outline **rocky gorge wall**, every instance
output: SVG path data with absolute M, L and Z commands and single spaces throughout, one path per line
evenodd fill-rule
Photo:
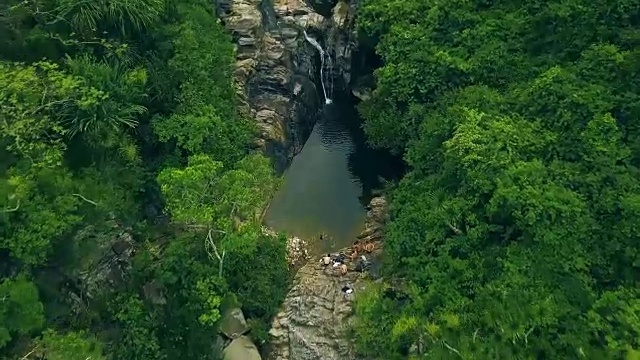
M 307 3 L 302 0 L 216 0 L 217 11 L 237 46 L 235 69 L 235 77 L 238 94 L 242 101 L 244 113 L 255 120 L 260 132 L 255 145 L 276 161 L 276 170 L 283 171 L 294 154 L 302 147 L 318 117 L 318 110 L 323 102 L 319 73 L 320 59 L 317 49 L 306 41 L 304 35 L 305 31 L 319 42 L 327 52 L 331 61 L 324 70 L 330 73 L 331 84 L 326 84 L 336 91 L 345 91 L 351 82 L 351 56 L 356 45 L 354 23 L 358 2 L 316 0 Z M 325 17 L 315 10 L 329 9 Z

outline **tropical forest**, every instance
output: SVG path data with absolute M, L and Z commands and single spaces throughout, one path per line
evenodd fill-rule
M 448 359 L 481 360 L 640 360 L 640 0 L 162 0 L 0 0 L 0 360 L 345 360 Z M 369 229 L 373 205 L 385 202 L 385 215 L 373 242 Z M 390 159 L 399 164 L 384 174 L 379 170 Z M 352 265 L 361 256 L 375 271 Z M 242 323 L 228 331 L 233 316 Z

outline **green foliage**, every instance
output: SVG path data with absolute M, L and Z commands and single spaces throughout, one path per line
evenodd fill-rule
M 191 359 L 199 359 L 207 356 L 211 351 L 211 338 L 215 338 L 217 331 L 217 322 L 220 317 L 220 307 L 222 298 L 228 290 L 225 280 L 217 276 L 218 272 L 218 263 L 209 258 L 204 247 L 205 235 L 199 232 L 182 234 L 171 243 L 163 252 L 161 261 L 157 261 L 143 269 L 160 282 L 166 290 L 166 304 L 163 308 L 153 309 L 158 312 L 158 340 L 163 350 L 163 354 L 169 359 L 182 356 Z
M 42 169 L 30 178 L 26 176 L 20 176 L 17 171 L 8 173 L 9 179 L 4 179 L 8 193 L 3 194 L 8 201 L 4 209 L 11 210 L 0 215 L 0 222 L 3 226 L 2 237 L 0 237 L 0 247 L 10 251 L 12 257 L 28 265 L 38 265 L 43 263 L 47 258 L 56 239 L 62 237 L 80 221 L 81 217 L 76 212 L 79 206 L 79 199 L 72 195 L 74 185 L 70 175 L 62 169 Z
M 60 334 L 52 330 L 44 331 L 41 339 L 37 341 L 36 348 L 41 355 L 48 360 L 84 360 L 89 359 L 102 360 L 106 359 L 103 354 L 102 345 L 95 339 L 82 332 L 71 332 L 64 334 Z
M 15 336 L 26 335 L 41 328 L 44 322 L 43 306 L 39 299 L 37 288 L 34 284 L 22 276 L 12 279 L 5 279 L 0 284 L 0 326 L 0 349 L 5 346 Z
M 167 207 L 175 221 L 190 223 L 209 223 L 215 215 L 219 215 L 216 193 L 216 184 L 223 163 L 213 161 L 208 155 L 197 155 L 189 158 L 189 165 L 184 169 L 166 168 L 158 175 L 158 181 L 167 200 Z
M 386 235 L 387 275 L 395 279 L 394 288 L 407 288 L 408 296 L 400 300 L 375 289 L 361 295 L 356 307 L 357 321 L 354 327 L 358 350 L 368 357 L 383 359 L 405 358 L 544 359 L 620 359 L 637 357 L 640 347 L 637 336 L 639 311 L 634 301 L 639 280 L 636 225 L 629 219 L 635 216 L 639 194 L 637 106 L 640 100 L 639 83 L 629 70 L 637 64 L 639 24 L 631 18 L 639 15 L 637 0 L 608 2 L 593 6 L 584 1 L 516 2 L 459 1 L 455 2 L 366 0 L 363 4 L 358 26 L 378 42 L 377 49 L 385 64 L 375 71 L 377 86 L 371 98 L 360 106 L 371 143 L 403 153 L 412 170 L 390 194 L 392 219 Z
M 122 36 L 133 30 L 139 31 L 143 28 L 147 27 L 151 25 L 160 18 L 164 9 L 164 0 L 144 0 L 126 1 L 122 0 L 110 1 L 102 0 L 89 2 L 85 2 L 72 0 L 57 0 L 56 17 L 67 19 L 75 31 L 87 34 L 95 33 L 112 29 L 119 30 Z
M 222 229 L 230 227 L 230 216 L 238 216 L 244 219 L 257 220 L 257 216 L 264 206 L 271 193 L 275 190 L 276 182 L 273 172 L 267 159 L 259 155 L 252 155 L 238 162 L 236 169 L 224 172 L 222 163 L 213 160 L 208 155 L 194 155 L 189 158 L 188 166 L 184 169 L 166 168 L 158 175 L 158 181 L 167 200 L 167 207 L 175 221 L 190 224 L 209 225 L 215 223 Z
M 394 325 L 394 320 L 392 315 L 398 307 L 392 299 L 387 299 L 384 295 L 385 288 L 377 284 L 371 284 L 365 292 L 360 292 L 355 305 L 355 312 L 359 315 L 352 329 L 356 338 L 356 350 L 364 356 L 372 357 L 389 354 L 389 360 L 401 359 L 402 357 L 394 354 L 404 345 L 395 342 L 396 338 L 389 337 L 389 335 L 393 328 L 399 336 L 398 329 Z M 387 334 L 382 337 L 381 334 Z
M 97 105 L 106 96 L 102 92 L 84 85 L 81 79 L 67 74 L 59 70 L 59 66 L 48 62 L 40 62 L 29 66 L 14 64 L 0 63 L 0 99 L 2 116 L 5 120 L 1 126 L 3 142 L 9 151 L 19 157 L 29 159 L 31 167 L 38 168 L 60 166 L 65 145 L 62 138 L 66 132 L 57 115 L 63 108 L 72 112 L 77 109 L 90 108 Z
M 137 296 L 131 296 L 123 295 L 112 304 L 115 320 L 117 320 L 121 328 L 122 334 L 118 340 L 120 344 L 116 349 L 116 359 L 142 359 L 147 360 L 156 359 L 160 360 L 166 357 L 161 351 L 158 341 L 155 335 L 156 325 L 153 317 L 149 316 L 143 303 Z
M 231 78 L 234 59 L 233 48 L 220 23 L 211 15 L 210 4 L 202 0 L 194 0 L 177 4 L 177 14 L 185 20 L 171 30 L 176 34 L 173 41 L 174 55 L 168 64 L 173 74 L 181 83 L 177 109 L 171 116 L 157 118 L 153 127 L 162 141 L 174 140 L 178 146 L 192 154 L 208 153 L 216 159 L 228 159 L 232 162 L 238 161 L 246 152 L 254 134 L 254 129 L 251 122 L 239 116 L 236 108 L 235 93 Z
M 0 358 L 157 360 L 168 359 L 214 359 L 220 355 L 211 345 L 218 332 L 223 298 L 237 293 L 248 318 L 265 340 L 269 322 L 285 293 L 288 280 L 284 242 L 263 236 L 259 226 L 261 212 L 278 183 L 268 159 L 250 152 L 256 131 L 252 122 L 240 115 L 233 81 L 234 47 L 208 1 L 121 0 L 97 1 L 56 0 L 31 2 L 11 0 L 0 7 Z
M 196 290 L 201 298 L 201 301 L 204 305 L 204 312 L 197 318 L 202 325 L 209 326 L 213 326 L 221 317 L 219 309 L 222 299 L 220 296 L 216 295 L 216 284 L 210 279 L 197 281 Z
M 234 290 L 241 304 L 246 316 L 260 319 L 267 323 L 276 313 L 286 294 L 288 287 L 286 248 L 286 239 L 266 236 L 261 233 L 257 226 L 252 228 L 246 228 L 241 232 L 225 238 L 223 244 L 228 251 L 225 275 L 230 287 Z
M 65 120 L 69 129 L 69 135 L 73 136 L 80 132 L 88 132 L 100 135 L 109 134 L 125 127 L 133 127 L 137 125 L 138 116 L 146 112 L 146 108 L 139 104 L 144 97 L 144 88 L 146 80 L 146 72 L 144 68 L 128 69 L 120 63 L 111 64 L 104 62 L 97 62 L 86 54 L 81 57 L 67 59 L 66 63 L 71 73 L 82 78 L 86 84 L 108 95 L 97 107 L 85 108 L 80 113 L 73 116 L 68 116 Z

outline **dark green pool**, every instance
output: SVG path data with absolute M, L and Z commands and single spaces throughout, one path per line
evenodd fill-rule
M 351 244 L 363 227 L 366 213 L 365 206 L 370 199 L 373 190 L 382 186 L 382 178 L 390 178 L 399 173 L 398 168 L 398 160 L 394 161 L 388 154 L 370 149 L 365 144 L 357 113 L 349 101 L 336 100 L 332 104 L 324 105 L 322 118 L 317 123 L 302 150 L 293 160 L 289 168 L 284 175 L 284 183 L 275 196 L 266 214 L 265 221 L 267 225 L 276 230 L 311 240 L 311 252 L 315 254 L 332 251 Z M 321 242 L 317 238 L 322 231 L 330 235 L 330 240 Z

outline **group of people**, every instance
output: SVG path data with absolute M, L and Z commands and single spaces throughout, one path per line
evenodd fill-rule
M 376 245 L 374 243 L 369 241 L 363 242 L 356 240 L 351 247 L 350 257 L 351 261 L 356 262 L 354 269 L 355 271 L 362 272 L 366 271 L 370 268 L 372 264 L 363 253 L 372 253 Z M 326 268 L 330 267 L 338 270 L 340 276 L 346 275 L 348 271 L 348 268 L 345 262 L 347 257 L 344 253 L 332 254 L 328 253 L 320 259 L 320 263 Z M 344 294 L 345 298 L 347 298 L 353 293 L 354 289 L 352 285 L 344 285 L 341 290 Z M 327 236 L 326 234 L 320 234 L 320 240 L 326 240 Z
M 326 267 L 337 268 L 341 276 L 346 275 L 348 271 L 347 265 L 345 263 L 346 258 L 347 258 L 345 254 L 341 253 L 334 255 L 328 253 L 319 261 Z M 371 263 L 364 254 L 360 255 L 354 250 L 352 248 L 351 259 L 352 261 L 356 262 L 354 270 L 359 272 L 363 272 L 369 269 L 372 264 Z
M 345 275 L 348 271 L 346 263 L 345 265 L 346 256 L 341 253 L 334 256 L 327 254 L 321 259 L 321 263 L 326 267 L 331 266 L 338 269 L 341 275 Z
M 361 242 L 357 239 L 351 247 L 350 257 L 353 262 L 357 262 L 355 268 L 356 271 L 363 272 L 369 268 L 371 264 L 363 253 L 371 253 L 375 248 L 375 244 L 369 241 Z M 342 253 L 335 255 L 327 254 L 319 261 L 326 267 L 337 268 L 341 276 L 346 275 L 348 271 L 347 265 L 345 263 L 346 255 Z M 329 237 L 324 233 L 320 233 L 320 241 L 326 240 Z
M 372 242 L 367 241 L 362 243 L 358 240 L 356 240 L 352 246 L 351 249 L 351 259 L 355 261 L 358 257 L 358 255 L 364 252 L 371 253 L 374 249 L 376 245 Z

